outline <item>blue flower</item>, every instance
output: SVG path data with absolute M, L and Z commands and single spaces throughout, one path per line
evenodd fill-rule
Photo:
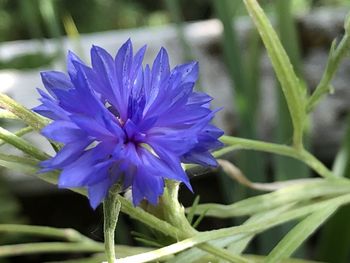
M 157 203 L 159 197 L 163 192 L 165 178 L 182 182 L 191 190 L 191 184 L 180 163 L 194 163 L 210 166 L 216 166 L 216 161 L 209 151 L 223 146 L 217 139 L 222 135 L 222 131 L 209 123 L 216 112 L 209 109 L 209 105 L 212 98 L 204 93 L 196 92 L 193 89 L 198 76 L 198 64 L 194 62 L 180 65 L 171 70 L 169 66 L 168 55 L 165 49 L 161 49 L 151 67 L 147 65 L 143 68 L 142 63 L 146 47 L 141 48 L 134 56 L 132 42 L 128 40 L 119 50 L 115 58 L 100 47 L 93 46 L 91 50 L 91 67 L 82 62 L 77 56 L 70 52 L 67 59 L 68 75 L 62 72 L 50 71 L 41 73 L 42 80 L 48 94 L 39 89 L 41 104 L 33 110 L 54 121 L 42 130 L 43 135 L 64 145 L 54 157 L 41 163 L 42 171 L 61 170 L 58 185 L 63 188 L 86 187 L 92 208 L 96 208 L 104 198 L 113 184 L 120 182 L 125 190 L 131 186 L 133 202 L 137 206 L 144 198 L 153 204 Z

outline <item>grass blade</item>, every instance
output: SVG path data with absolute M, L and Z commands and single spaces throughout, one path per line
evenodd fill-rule
M 278 244 L 271 252 L 265 260 L 264 262 L 268 263 L 279 262 L 285 259 L 290 257 L 293 253 L 311 234 L 315 232 L 317 228 L 321 226 L 336 210 L 339 206 L 332 206 L 328 207 L 325 207 L 314 213 L 310 215 L 294 227 Z
M 294 130 L 293 135 L 293 143 L 295 147 L 302 148 L 303 142 L 302 142 L 305 118 L 306 118 L 305 110 L 306 98 L 305 90 L 295 73 L 292 65 L 287 54 L 270 22 L 256 0 L 244 0 L 245 5 L 257 28 L 260 34 L 269 55 L 277 77 L 280 82 L 282 90 L 286 99 Z
M 348 221 L 350 217 L 350 207 L 347 206 L 340 209 L 327 223 L 321 233 L 320 241 L 318 245 L 318 258 L 333 263 L 347 263 L 349 258 L 350 250 L 349 251 L 350 243 L 350 228 L 348 225 Z M 343 139 L 342 147 L 336 157 L 333 167 L 333 171 L 336 176 L 350 178 L 350 116 L 348 116 L 346 133 Z M 338 233 L 342 233 L 341 237 Z

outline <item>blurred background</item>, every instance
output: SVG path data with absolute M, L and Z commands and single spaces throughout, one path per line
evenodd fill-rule
M 88 62 L 90 46 L 94 44 L 104 47 L 113 55 L 124 41 L 131 38 L 136 48 L 148 44 L 146 62 L 151 63 L 160 47 L 164 46 L 169 52 L 172 66 L 190 60 L 198 60 L 200 64 L 200 77 L 197 87 L 214 97 L 214 107 L 225 107 L 218 114 L 215 121 L 227 134 L 288 144 L 291 140 L 291 125 L 288 112 L 267 56 L 259 37 L 247 15 L 241 0 L 74 0 L 0 0 L 0 91 L 8 94 L 30 108 L 38 104 L 35 88 L 41 86 L 39 72 L 48 69 L 65 70 L 65 55 L 69 48 Z M 322 75 L 331 43 L 335 39 L 340 39 L 343 33 L 343 23 L 350 6 L 349 0 L 265 0 L 260 2 L 272 20 L 299 77 L 308 86 L 310 91 L 316 87 Z M 102 226 L 102 210 L 92 211 L 86 199 L 69 191 L 61 190 L 30 177 L 1 170 L 0 179 L 0 223 L 19 223 L 73 228 L 99 241 L 103 241 Z M 339 149 L 347 151 L 350 134 L 348 117 L 350 96 L 350 60 L 345 60 L 333 82 L 336 91 L 319 105 L 310 119 L 306 136 L 308 147 L 331 168 L 336 166 L 338 175 L 349 175 L 350 161 L 345 158 L 340 164 Z M 347 223 L 350 217 L 350 207 L 344 207 L 296 253 L 298 257 L 330 262 L 350 262 L 350 228 Z M 314 176 L 303 164 L 287 158 L 251 152 L 236 152 L 225 157 L 234 162 L 250 180 L 258 182 L 276 181 Z M 190 172 L 195 195 L 183 188 L 180 197 L 185 206 L 190 206 L 197 194 L 202 202 L 230 203 L 259 193 L 241 186 L 219 170 L 196 169 Z M 153 232 L 125 216 L 118 222 L 117 239 L 120 244 L 145 245 L 155 245 Z M 248 249 L 249 253 L 266 254 L 293 225 L 291 224 L 271 230 L 255 239 Z M 80 254 L 53 254 L 49 255 L 34 255 L 1 259 L 0 262 L 63 262 L 88 255 Z M 242 223 L 242 219 L 228 221 L 208 218 L 198 222 L 200 231 Z M 19 236 L 0 235 L 0 244 L 24 243 L 33 240 Z M 51 151 L 50 147 L 40 137 L 28 134 L 25 138 Z M 15 121 L 1 121 L 9 130 L 17 130 L 22 126 Z M 2 151 L 14 151 L 9 147 L 3 147 Z

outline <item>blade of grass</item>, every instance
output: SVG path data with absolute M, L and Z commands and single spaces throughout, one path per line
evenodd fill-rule
M 295 203 L 290 203 L 292 204 L 285 205 L 272 210 L 256 214 L 252 216 L 247 220 L 243 223 L 245 224 L 254 223 L 258 223 L 271 217 L 279 216 L 282 212 L 288 211 L 289 209 L 293 208 L 294 204 Z M 234 253 L 242 253 L 253 239 L 256 236 L 253 234 L 248 234 L 243 238 L 237 241 L 232 242 L 227 248 L 230 251 Z
M 312 179 L 312 181 L 290 186 L 274 192 L 246 199 L 229 205 L 215 204 L 199 204 L 196 209 L 195 214 L 199 215 L 208 209 L 206 216 L 222 218 L 227 218 L 237 216 L 254 215 L 254 214 L 276 208 L 281 205 L 285 205 L 296 202 L 310 200 L 319 197 L 330 197 L 336 195 L 340 195 L 349 192 L 350 188 L 350 183 L 347 181 L 330 180 L 318 179 Z
M 185 36 L 183 24 L 183 20 L 184 20 L 181 12 L 181 8 L 180 1 L 178 0 L 164 0 L 166 8 L 170 14 L 171 16 L 171 20 L 175 23 L 177 32 L 177 35 L 181 45 L 184 56 L 183 55 L 183 60 L 187 61 L 188 60 L 193 60 L 193 56 L 191 50 L 191 48 L 187 41 Z
M 217 0 L 219 1 L 212 1 L 217 14 L 223 25 L 223 51 L 235 96 L 234 105 L 237 110 L 239 117 L 240 128 L 238 134 L 251 138 L 256 138 L 256 129 L 255 122 L 257 113 L 258 93 L 258 76 L 260 56 L 260 47 L 256 32 L 251 33 L 252 42 L 248 47 L 247 57 L 245 58 L 242 54 L 235 27 L 235 21 L 236 17 L 235 13 L 230 11 L 237 9 L 241 3 L 240 1 Z M 237 157 L 237 166 L 255 182 L 258 178 L 263 178 L 263 163 L 261 157 L 258 153 L 251 153 L 249 154 L 241 152 Z M 230 179 L 224 176 L 220 176 L 221 182 L 226 198 L 225 203 L 232 203 L 233 201 L 243 199 L 247 193 L 246 189 L 241 187 L 237 187 Z M 251 165 L 252 161 L 255 165 Z M 249 72 L 249 75 L 244 73 Z
M 197 205 L 198 205 L 200 200 L 200 196 L 198 194 L 195 198 L 190 210 L 188 214 L 187 215 L 187 219 L 190 225 L 191 224 L 192 224 L 193 219 L 195 210 L 196 210 Z
M 298 149 L 302 149 L 303 145 L 303 134 L 305 118 L 306 117 L 305 110 L 306 97 L 305 90 L 295 73 L 292 65 L 287 54 L 270 22 L 256 0 L 244 0 L 245 5 L 257 28 L 260 34 L 269 55 L 277 77 L 279 81 L 286 100 L 293 125 L 293 145 Z
M 75 230 L 73 229 L 66 229 L 56 228 L 44 226 L 22 225 L 18 224 L 0 224 L 0 233 L 6 233 L 26 235 L 36 236 L 47 237 L 58 239 L 70 242 L 92 242 L 92 240 L 84 236 Z
M 301 66 L 300 49 L 298 43 L 299 43 L 295 25 L 291 10 L 292 0 L 286 0 L 284 1 L 276 1 L 277 21 L 281 42 L 286 51 L 297 74 L 300 77 L 302 71 Z M 294 160 L 281 157 L 277 157 L 275 164 L 276 174 L 275 178 L 278 180 L 286 180 L 294 178 L 296 174 L 302 178 L 306 178 L 310 176 L 306 166 Z M 284 143 L 291 139 L 292 135 L 292 123 L 288 111 L 285 100 L 281 91 L 278 90 L 279 97 L 278 106 L 278 122 L 276 132 L 277 142 Z
M 266 263 L 280 262 L 290 257 L 293 253 L 311 234 L 315 232 L 317 228 L 321 226 L 336 210 L 339 207 L 335 206 L 325 207 L 325 208 L 310 215 L 298 224 L 286 235 L 283 238 L 277 245 L 270 253 L 265 260 Z
M 36 0 L 27 0 L 25 1 L 19 1 L 18 3 L 20 8 L 20 12 L 26 24 L 26 28 L 27 28 L 31 37 L 32 38 L 41 39 L 43 36 L 42 29 L 40 23 L 39 14 L 37 8 L 36 8 L 38 4 Z
M 259 224 L 250 224 L 216 230 L 211 230 L 213 231 L 199 233 L 195 236 L 184 240 L 163 248 L 134 256 L 120 259 L 120 263 L 143 262 L 147 262 L 162 258 L 162 257 L 170 255 L 201 244 L 208 241 L 222 238 L 228 236 L 232 236 L 244 233 L 259 233 L 268 229 L 289 221 L 304 217 L 310 214 L 324 209 L 330 206 L 338 207 L 346 204 L 350 202 L 350 193 L 345 195 L 341 196 L 302 207 L 290 210 L 276 217 L 261 221 Z
M 209 242 L 211 244 L 215 246 L 223 248 L 223 247 L 227 247 L 227 249 L 233 253 L 237 253 L 238 254 L 242 252 L 253 238 L 254 238 L 255 234 L 242 234 L 231 237 L 222 239 Z M 196 248 L 189 249 L 191 250 L 183 252 L 175 257 L 168 262 L 171 263 L 194 262 L 203 262 L 199 260 L 206 255 L 205 253 Z M 244 222 L 244 224 L 252 223 L 256 223 L 269 217 L 277 216 L 282 212 L 287 210 L 293 206 L 293 204 L 289 204 L 291 205 L 284 206 L 270 211 L 257 214 L 253 216 Z
M 321 233 L 320 240 L 318 244 L 318 258 L 327 262 L 336 263 L 347 263 L 349 258 L 350 252 L 349 248 L 350 246 L 350 228 L 348 225 L 348 221 L 350 217 L 350 206 L 345 206 L 338 211 L 329 221 L 325 226 Z M 336 157 L 333 167 L 334 175 L 341 177 L 350 177 L 350 116 L 347 117 L 347 126 L 345 135 L 342 141 L 341 148 Z
M 311 112 L 323 96 L 328 93 L 332 92 L 331 82 L 340 65 L 342 61 L 346 56 L 350 49 L 350 13 L 349 13 L 344 23 L 345 33 L 339 44 L 337 45 L 336 41 L 333 41 L 330 51 L 325 71 L 324 72 L 322 78 L 320 82 L 311 96 L 308 100 L 307 105 L 307 109 L 306 107 L 307 112 Z
M 39 0 L 39 9 L 45 25 L 46 26 L 49 33 L 49 36 L 56 39 L 56 51 L 58 55 L 62 58 L 64 58 L 65 57 L 64 48 L 63 42 L 61 38 L 61 28 L 59 20 L 56 13 L 57 9 L 56 9 L 54 0 Z
M 63 17 L 63 25 L 67 36 L 69 40 L 73 43 L 74 43 L 75 48 L 74 49 L 77 55 L 82 59 L 84 59 L 84 54 L 80 36 L 79 32 L 75 23 L 72 16 L 69 14 L 68 14 Z
M 300 79 L 302 70 L 301 65 L 300 51 L 298 37 L 292 12 L 292 0 L 285 0 L 283 1 L 276 1 L 275 3 L 277 19 L 278 33 L 282 44 L 285 50 L 288 55 L 297 75 Z M 307 178 L 310 176 L 310 172 L 306 165 L 293 159 L 281 156 L 274 156 L 274 177 L 276 181 L 281 181 L 298 178 Z M 279 86 L 277 90 L 278 97 L 277 108 L 277 123 L 275 131 L 275 142 L 282 143 L 290 142 L 293 135 L 293 125 L 283 93 Z M 284 236 L 292 226 L 287 224 L 275 229 L 269 236 L 262 235 L 261 249 L 260 253 L 265 254 L 272 249 L 273 245 L 277 243 L 280 237 Z M 275 85 L 280 85 L 277 81 Z M 297 255 L 302 257 L 302 253 Z M 306 90 L 302 91 L 306 93 Z

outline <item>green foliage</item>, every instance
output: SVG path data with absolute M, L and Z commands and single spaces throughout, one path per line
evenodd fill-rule
M 250 150 L 290 157 L 302 162 L 322 178 L 306 178 L 273 183 L 275 188 L 273 192 L 244 199 L 228 205 L 218 204 L 199 204 L 199 197 L 195 200 L 192 207 L 185 209 L 178 201 L 178 183 L 167 180 L 164 194 L 156 207 L 134 207 L 131 202 L 116 192 L 111 193 L 105 204 L 105 244 L 93 240 L 73 230 L 10 224 L 0 224 L 0 232 L 26 236 L 40 236 L 60 241 L 6 245 L 0 247 L 0 257 L 41 253 L 70 253 L 85 252 L 93 254 L 91 258 L 75 261 L 86 262 L 106 259 L 99 254 L 105 250 L 109 262 L 114 262 L 115 257 L 122 257 L 118 262 L 144 262 L 166 260 L 170 262 L 200 262 L 207 261 L 218 262 L 222 260 L 230 262 L 307 262 L 290 259 L 293 254 L 332 214 L 342 207 L 350 204 L 350 181 L 347 177 L 349 164 L 348 157 L 348 134 L 333 171 L 329 170 L 326 166 L 304 147 L 305 124 L 309 114 L 328 91 L 330 83 L 342 60 L 350 48 L 349 42 L 350 18 L 345 24 L 346 33 L 338 45 L 332 44 L 328 65 L 319 86 L 311 96 L 307 94 L 305 85 L 299 78 L 291 63 L 296 64 L 296 47 L 287 47 L 291 40 L 286 36 L 278 37 L 267 16 L 256 0 L 244 0 L 245 5 L 260 35 L 269 55 L 283 94 L 291 120 L 293 140 L 291 144 L 285 145 L 227 136 L 221 138 L 227 147 L 213 154 L 217 157 L 234 150 Z M 38 162 L 49 158 L 48 154 L 20 137 L 30 131 L 40 131 L 49 121 L 27 109 L 4 94 L 0 94 L 0 105 L 3 110 L 1 117 L 21 120 L 28 127 L 14 133 L 0 127 L 0 146 L 6 143 L 23 152 L 25 156 L 0 154 L 0 166 L 35 176 L 52 184 L 57 184 L 58 171 L 38 174 Z M 257 78 L 246 78 L 247 66 L 241 57 L 237 40 L 232 32 L 228 2 L 220 1 L 214 2 L 225 28 L 224 47 L 233 81 L 236 85 L 239 109 L 242 116 L 254 118 L 256 112 L 247 109 L 247 96 L 252 95 L 255 104 L 257 99 L 256 94 Z M 169 244 L 161 240 L 138 234 L 137 239 L 159 249 L 146 248 L 114 246 L 114 232 L 119 210 L 153 230 L 174 243 Z M 290 222 L 297 223 L 264 258 L 246 254 L 247 245 L 262 233 Z M 222 218 L 245 217 L 245 222 L 234 226 L 202 232 L 198 232 L 195 228 L 204 216 Z M 58 23 L 52 15 L 54 1 L 40 1 L 42 14 L 52 28 L 48 28 L 52 35 L 58 35 Z M 255 57 L 249 57 L 249 69 L 257 70 Z M 9 209 L 9 215 L 17 215 L 16 205 Z M 251 54 L 257 54 L 257 38 Z M 72 190 L 86 196 L 86 191 L 81 189 Z M 280 26 L 289 27 L 290 23 L 280 21 Z M 330 227 L 327 236 L 335 229 Z M 60 145 L 53 144 L 54 148 L 59 149 Z M 7 208 L 0 205 L 0 211 Z M 0 195 L 5 193 L 0 188 Z M 196 214 L 198 218 L 194 220 Z
M 0 213 L 1 215 L 0 220 L 0 224 L 3 224 L 7 222 L 19 222 L 20 206 L 18 202 L 8 189 L 8 183 L 4 179 L 2 175 L 0 177 Z M 8 237 L 8 235 L 0 235 L 0 244 L 3 244 Z
M 20 70 L 33 69 L 47 66 L 51 64 L 57 57 L 56 55 L 48 55 L 41 53 L 37 52 L 39 53 L 33 53 L 29 54 L 19 55 L 15 57 L 8 60 L 0 60 L 0 69 L 16 69 Z

